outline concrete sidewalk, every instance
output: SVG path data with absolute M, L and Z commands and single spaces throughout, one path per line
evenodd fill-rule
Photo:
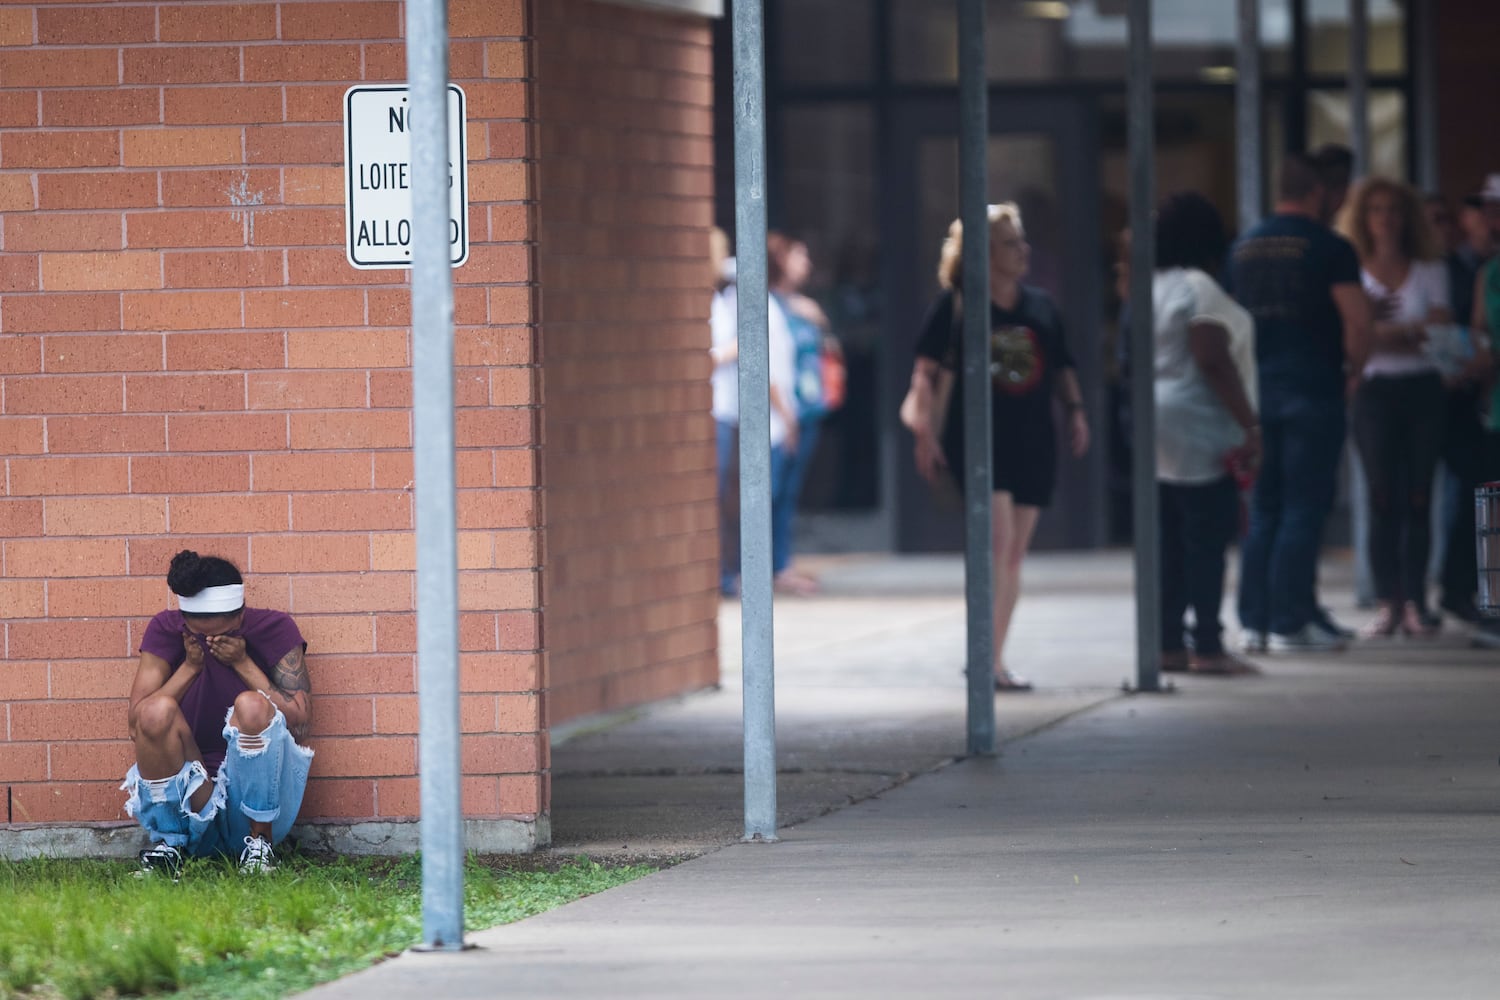
M 777 598 L 775 625 L 779 824 L 787 827 L 871 796 L 961 756 L 965 750 L 964 619 L 961 560 L 949 558 L 900 559 L 849 557 L 816 564 L 824 587 L 816 599 Z M 553 850 L 622 858 L 691 854 L 738 841 L 743 834 L 742 701 L 740 678 L 740 605 L 726 601 L 721 611 L 721 689 L 553 732 Z M 1000 740 L 1017 738 L 1117 694 L 1129 671 L 1129 653 L 1119 645 L 1131 630 L 1130 607 L 1119 600 L 1130 580 L 1126 561 L 1117 556 L 1043 558 L 1028 576 L 1032 590 L 1016 628 L 1017 665 L 1039 682 L 1039 692 L 1000 699 L 996 722 Z M 1094 630 L 1090 637 L 1058 642 L 1084 623 Z
M 1390 643 L 1314 660 L 1267 659 L 1267 676 L 1248 679 L 1183 678 L 1177 695 L 1125 697 L 1112 693 L 1130 664 L 1128 571 L 1121 557 L 1041 557 L 1034 561 L 1016 637 L 1015 667 L 1035 674 L 1043 693 L 999 700 L 1002 728 L 1014 735 L 998 759 L 953 762 L 856 804 L 786 829 L 780 844 L 731 846 L 531 920 L 470 935 L 477 949 L 460 955 L 407 955 L 309 994 L 317 998 L 547 996 L 909 996 L 1054 998 L 1239 997 L 1447 998 L 1500 996 L 1500 659 L 1453 636 L 1427 643 Z M 888 781 L 893 761 L 938 761 L 962 747 L 961 609 L 890 596 L 867 566 L 864 591 L 830 577 L 829 614 L 789 612 L 778 695 L 787 756 L 819 774 L 827 759 L 872 765 L 862 777 Z M 651 714 L 609 732 L 581 735 L 572 742 L 600 761 L 599 782 L 635 727 L 641 740 L 652 732 Z M 864 600 L 867 641 L 820 639 Z M 681 734 L 694 732 L 695 698 L 661 712 Z M 876 705 L 894 712 L 879 734 L 864 735 Z M 911 752 L 878 751 L 875 745 L 909 736 Z M 856 645 L 870 651 L 851 663 L 832 650 Z M 914 566 L 905 590 L 922 593 Z

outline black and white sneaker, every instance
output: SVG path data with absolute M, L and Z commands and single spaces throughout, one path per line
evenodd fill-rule
M 245 847 L 239 859 L 239 872 L 243 875 L 251 875 L 268 873 L 276 869 L 276 859 L 270 842 L 261 837 L 251 835 L 244 839 Z
M 1247 629 L 1242 632 L 1241 651 L 1251 655 L 1268 653 L 1268 633 L 1259 630 Z
M 183 865 L 183 855 L 179 849 L 166 843 L 154 843 L 149 847 L 139 852 L 140 869 L 136 874 L 138 878 L 158 875 L 168 878 L 174 882 L 179 881 Z
M 1275 653 L 1315 653 L 1343 651 L 1346 647 L 1345 641 L 1337 636 L 1319 628 L 1312 623 L 1308 623 L 1294 633 L 1270 633 L 1268 643 L 1269 651 Z
M 1316 629 L 1342 642 L 1346 643 L 1356 638 L 1359 634 L 1354 630 L 1346 627 L 1335 620 L 1326 608 L 1319 607 L 1315 616 L 1310 624 Z

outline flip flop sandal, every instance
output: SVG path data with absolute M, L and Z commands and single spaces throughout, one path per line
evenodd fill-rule
M 1225 653 L 1218 656 L 1204 658 L 1194 657 L 1187 667 L 1189 674 L 1211 676 L 1250 676 L 1262 674 L 1258 667 L 1229 653 Z

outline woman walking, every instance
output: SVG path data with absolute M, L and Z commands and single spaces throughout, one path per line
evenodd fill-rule
M 1371 513 L 1367 542 L 1378 602 L 1377 618 L 1364 630 L 1367 637 L 1388 637 L 1399 631 L 1416 636 L 1430 636 L 1437 628 L 1426 609 L 1425 582 L 1431 539 L 1429 506 L 1436 464 L 1442 448 L 1445 418 L 1444 388 L 1437 363 L 1424 352 L 1427 325 L 1450 322 L 1447 276 L 1416 194 L 1409 186 L 1375 176 L 1361 182 L 1345 206 L 1338 226 L 1359 254 L 1363 287 L 1374 303 L 1373 350 L 1360 375 L 1353 408 L 1354 435 L 1369 486 Z
M 1155 228 L 1157 267 L 1154 277 L 1156 448 L 1160 529 L 1162 670 L 1222 675 L 1256 674 L 1256 668 L 1223 649 L 1221 617 L 1226 548 L 1238 530 L 1240 502 L 1236 476 L 1253 473 L 1261 456 L 1260 430 L 1255 408 L 1256 378 L 1253 317 L 1226 294 L 1211 275 L 1220 273 L 1229 240 L 1218 211 L 1203 196 L 1183 192 L 1168 199 L 1159 207 Z M 1192 652 L 1187 649 L 1184 620 L 1187 609 L 1193 609 Z
M 965 308 L 988 308 L 992 407 L 993 526 L 995 687 L 999 691 L 1027 691 L 1032 685 L 1009 669 L 1003 657 L 1006 639 L 1019 594 L 1021 566 L 1042 509 L 1050 503 L 1056 479 L 1056 444 L 1052 411 L 1054 398 L 1065 409 L 1072 454 L 1080 458 L 1089 446 L 1089 430 L 1073 360 L 1066 343 L 1061 318 L 1055 305 L 1042 290 L 1022 284 L 1030 260 L 1020 212 L 1012 202 L 988 208 L 990 267 L 989 288 L 970 295 L 962 289 L 962 223 L 953 221 L 941 251 L 937 277 L 944 291 L 930 309 L 917 348 L 904 419 L 914 434 L 917 470 L 931 482 L 963 464 L 962 387 L 954 377 L 962 366 L 962 313 Z

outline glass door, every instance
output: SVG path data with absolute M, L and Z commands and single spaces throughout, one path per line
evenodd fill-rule
M 1101 219 L 1097 136 L 1089 99 L 1085 97 L 991 99 L 987 200 L 1017 202 L 1032 249 L 1030 283 L 1043 289 L 1061 306 L 1090 414 L 1099 433 L 1087 458 L 1060 457 L 1058 492 L 1039 525 L 1036 543 L 1039 548 L 1087 548 L 1105 544 L 1107 509 L 1104 392 L 1105 339 L 1101 325 L 1103 289 L 1111 263 Z M 891 136 L 892 192 L 900 192 L 886 208 L 893 242 L 886 256 L 887 286 L 892 295 L 887 342 L 891 393 L 898 401 L 909 380 L 913 349 L 923 315 L 939 289 L 935 273 L 939 249 L 951 221 L 957 216 L 959 151 L 955 100 L 905 102 L 895 114 Z M 962 547 L 962 512 L 941 502 L 914 472 L 909 433 L 895 434 L 895 453 L 886 465 L 898 503 L 897 548 L 904 551 L 954 550 Z

